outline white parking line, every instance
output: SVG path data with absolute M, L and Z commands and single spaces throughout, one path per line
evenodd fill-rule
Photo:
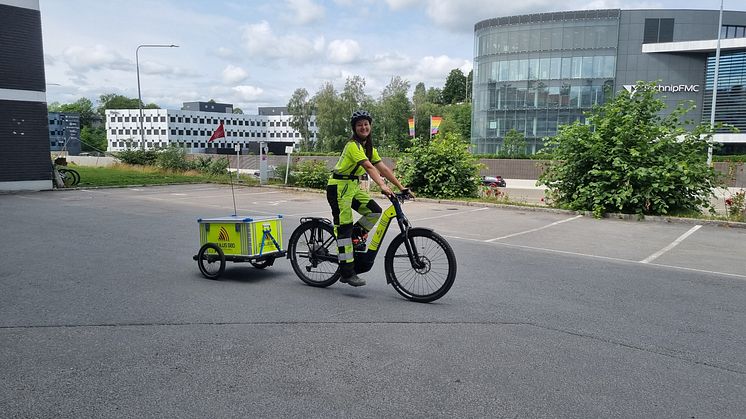
M 643 260 L 639 263 L 648 263 L 656 259 L 662 255 L 675 247 L 679 244 L 689 236 L 702 227 L 702 225 L 696 225 L 685 233 L 680 236 L 675 240 L 667 246 Z
M 597 255 L 546 248 L 498 242 L 497 242 L 492 244 L 502 246 L 524 249 L 528 250 L 541 251 L 552 253 L 597 259 L 636 264 L 642 264 L 643 262 L 633 260 Z M 644 263 L 648 266 L 654 266 L 687 271 L 726 276 L 737 278 L 741 280 L 746 280 L 746 275 L 737 274 L 725 272 L 700 269 L 653 263 Z M 445 238 L 484 243 L 488 241 L 482 240 L 449 235 L 444 235 Z
M 447 217 L 463 214 L 465 212 L 472 212 L 486 210 L 489 208 L 487 207 L 483 207 L 485 208 L 480 208 L 474 209 L 467 211 L 460 211 L 442 215 L 430 217 L 414 219 L 413 221 L 418 221 L 429 220 Z
M 577 216 L 555 222 L 549 224 L 538 228 L 532 229 L 503 236 L 491 239 L 485 240 L 485 242 L 492 242 L 512 237 L 542 230 L 556 225 L 570 221 L 575 220 L 582 217 L 582 215 L 577 215 Z

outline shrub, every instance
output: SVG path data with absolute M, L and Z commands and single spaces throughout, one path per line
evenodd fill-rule
M 157 153 L 156 164 L 159 168 L 174 171 L 183 171 L 191 169 L 195 166 L 186 159 L 186 150 L 175 145 L 172 145 L 167 148 L 162 150 Z
M 300 163 L 295 174 L 295 182 L 298 186 L 319 189 L 325 189 L 330 175 L 330 171 L 327 167 L 325 161 L 311 160 Z M 283 180 L 284 178 L 284 171 L 283 173 Z
M 431 141 L 413 140 L 413 146 L 398 160 L 396 168 L 402 182 L 414 191 L 424 196 L 440 198 L 469 197 L 476 197 L 478 193 L 478 188 L 481 183 L 479 172 L 481 166 L 475 157 L 469 152 L 468 145 L 455 134 L 449 133 L 443 138 L 437 138 Z
M 139 165 L 148 166 L 155 165 L 157 158 L 157 151 L 155 150 L 128 149 L 129 150 L 120 151 L 112 154 L 123 163 L 131 165 Z
M 707 151 L 712 132 L 707 125 L 699 125 L 688 131 L 680 118 L 692 108 L 680 105 L 669 115 L 661 117 L 659 113 L 665 106 L 655 92 L 653 83 L 638 83 L 634 95 L 622 90 L 614 99 L 589 113 L 587 125 L 579 122 L 561 127 L 558 135 L 548 142 L 555 159 L 540 177 L 539 182 L 549 187 L 552 199 L 560 206 L 576 210 L 592 211 L 598 217 L 607 212 L 657 215 L 693 211 L 700 212 L 700 208 L 712 208 L 709 200 L 713 189 L 719 182 L 717 173 L 706 164 Z

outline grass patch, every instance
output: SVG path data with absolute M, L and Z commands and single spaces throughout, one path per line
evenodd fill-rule
M 209 175 L 195 171 L 177 172 L 164 170 L 149 166 L 135 166 L 119 164 L 107 167 L 75 166 L 69 166 L 79 172 L 81 179 L 77 187 L 119 186 L 142 185 L 182 184 L 191 183 L 229 183 L 228 174 L 218 175 Z M 256 181 L 247 176 L 241 176 L 242 183 L 256 183 Z

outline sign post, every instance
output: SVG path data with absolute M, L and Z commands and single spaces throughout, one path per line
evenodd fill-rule
M 260 160 L 259 164 L 260 176 L 260 184 L 263 185 L 267 183 L 268 175 L 267 171 L 268 169 L 267 155 L 268 149 L 266 142 L 260 142 L 260 148 L 259 146 L 260 155 L 259 153 Z
M 294 150 L 294 146 L 290 145 L 291 146 L 286 146 L 285 151 L 287 155 L 286 173 L 285 180 L 285 185 L 287 185 L 290 165 L 290 159 L 291 155 Z
M 237 181 L 240 181 L 240 153 L 241 147 L 239 144 L 235 144 L 234 147 L 235 150 L 237 155 L 236 174 Z

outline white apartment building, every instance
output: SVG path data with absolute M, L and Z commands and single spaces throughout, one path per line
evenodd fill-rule
M 188 153 L 203 153 L 212 151 L 211 149 L 234 149 L 235 145 L 240 145 L 242 150 L 255 149 L 259 142 L 266 142 L 271 152 L 284 155 L 285 146 L 298 144 L 302 140 L 299 132 L 290 127 L 291 116 L 287 112 L 286 108 L 276 107 L 274 108 L 259 108 L 259 114 L 255 115 L 186 110 L 143 109 L 143 124 L 145 148 L 167 147 L 173 144 L 186 149 Z M 106 111 L 106 127 L 108 151 L 121 151 L 134 148 L 141 148 L 140 109 L 117 109 Z M 222 122 L 226 136 L 208 143 L 209 139 Z M 318 129 L 313 115 L 309 124 L 311 135 L 311 141 L 316 141 Z

